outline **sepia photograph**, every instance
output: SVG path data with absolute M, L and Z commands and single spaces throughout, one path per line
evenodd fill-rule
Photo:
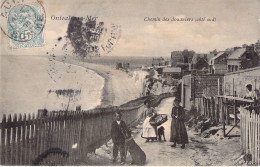
M 0 166 L 6 166 L 260 166 L 260 0 L 104 0 L 0 0 L 0 120 Z

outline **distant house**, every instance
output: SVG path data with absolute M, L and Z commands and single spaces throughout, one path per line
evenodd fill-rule
M 168 66 L 169 65 L 169 61 L 164 59 L 165 58 L 159 57 L 161 58 L 153 58 L 152 61 L 152 66 Z
M 192 59 L 195 53 L 194 51 L 185 49 L 186 50 L 180 51 L 175 51 L 171 52 L 171 67 L 180 67 L 182 71 L 182 74 L 189 74 L 191 70 L 191 65 Z
M 183 62 L 183 60 L 182 51 L 172 51 L 171 54 L 171 65 L 172 67 L 176 67 L 176 66 L 178 62 Z
M 191 68 L 193 72 L 195 71 L 199 73 L 207 73 L 209 70 L 209 64 L 208 60 L 210 60 L 213 56 L 214 58 L 214 54 L 212 53 L 210 54 L 195 54 L 193 57 L 191 64 Z
M 225 51 L 227 52 L 222 51 L 220 52 L 218 52 L 218 54 L 209 60 L 210 69 L 209 70 L 211 74 L 224 74 L 228 72 L 227 67 L 227 59 L 229 52 Z
M 259 58 L 258 54 L 254 51 L 254 46 L 250 45 L 252 46 L 248 46 L 245 48 L 235 48 L 228 56 L 227 60 L 227 64 L 228 72 L 232 72 L 244 69 L 255 67 L 259 65 Z
M 255 49 L 256 53 L 260 56 L 260 38 L 255 44 Z
M 116 69 L 129 69 L 130 67 L 130 63 L 120 63 L 122 62 L 116 64 Z
M 163 68 L 162 75 L 164 78 L 170 77 L 173 78 L 181 78 L 181 71 L 182 73 L 181 68 L 177 67 L 165 67 L 167 68 Z

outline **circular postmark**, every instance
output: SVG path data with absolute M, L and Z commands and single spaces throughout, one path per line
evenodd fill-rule
M 45 11 L 42 5 L 39 1 L 23 0 L 18 1 L 9 0 L 5 0 L 1 5 L 1 29 L 5 35 L 6 34 L 9 38 L 16 41 L 23 42 L 29 41 L 37 37 L 43 30 L 46 20 L 46 16 Z
M 113 24 L 110 24 L 110 26 L 108 26 L 102 21 L 98 21 L 98 17 L 88 16 L 86 17 L 71 17 L 68 27 L 67 34 L 67 36 L 70 41 L 70 42 L 74 49 L 74 52 L 79 55 L 83 57 L 102 56 L 107 54 L 111 52 L 116 44 L 117 44 L 121 34 L 121 26 Z

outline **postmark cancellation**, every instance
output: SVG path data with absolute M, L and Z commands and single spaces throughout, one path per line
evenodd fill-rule
M 36 47 L 40 47 L 44 46 L 45 42 L 44 38 L 44 34 L 43 32 L 46 20 L 46 16 L 44 8 L 42 5 L 42 2 L 38 1 L 24 0 L 17 1 L 13 0 L 5 0 L 1 5 L 1 28 L 4 34 L 8 36 L 9 40 L 9 49 L 31 48 Z

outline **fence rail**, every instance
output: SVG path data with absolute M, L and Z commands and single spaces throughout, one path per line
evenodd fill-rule
M 118 107 L 101 108 L 85 111 L 66 111 L 52 112 L 44 117 L 39 115 L 32 114 L 14 115 L 13 118 L 9 115 L 3 115 L 3 119 L 0 125 L 1 131 L 1 152 L 0 150 L 1 158 L 1 165 L 32 165 L 32 162 L 42 153 L 48 149 L 57 147 L 69 153 L 68 161 L 71 162 L 82 156 L 86 156 L 87 153 L 92 152 L 110 139 L 110 130 L 114 115 L 114 111 L 118 110 L 122 110 L 122 119 L 129 125 L 137 121 L 142 113 L 143 109 L 143 101 L 148 98 L 152 98 L 152 105 L 157 105 L 164 98 L 172 96 L 174 95 L 170 93 L 166 93 L 158 96 L 148 97 L 144 97 L 130 102 Z M 78 147 L 72 148 L 73 145 Z
M 241 145 L 244 152 L 246 156 L 249 156 L 253 164 L 260 165 L 260 110 L 259 106 L 252 106 L 252 100 L 248 100 L 235 97 L 228 97 L 224 96 L 214 97 L 208 97 L 204 96 L 197 99 L 198 107 L 200 114 L 211 119 L 216 121 L 218 123 L 223 123 L 223 132 L 225 137 L 230 133 L 233 128 L 227 133 L 225 131 L 225 125 L 231 125 L 231 120 L 236 127 L 240 121 L 240 133 Z M 244 107 L 245 105 L 248 106 L 248 110 Z M 231 113 L 233 118 L 230 117 Z M 238 113 L 240 113 L 239 115 L 238 117 Z
M 241 117 L 241 123 L 240 127 L 241 135 L 241 145 L 244 151 L 247 156 L 250 155 L 253 165 L 254 164 L 260 165 L 260 115 L 256 113 L 255 113 L 254 109 L 252 112 L 241 107 L 240 109 Z

